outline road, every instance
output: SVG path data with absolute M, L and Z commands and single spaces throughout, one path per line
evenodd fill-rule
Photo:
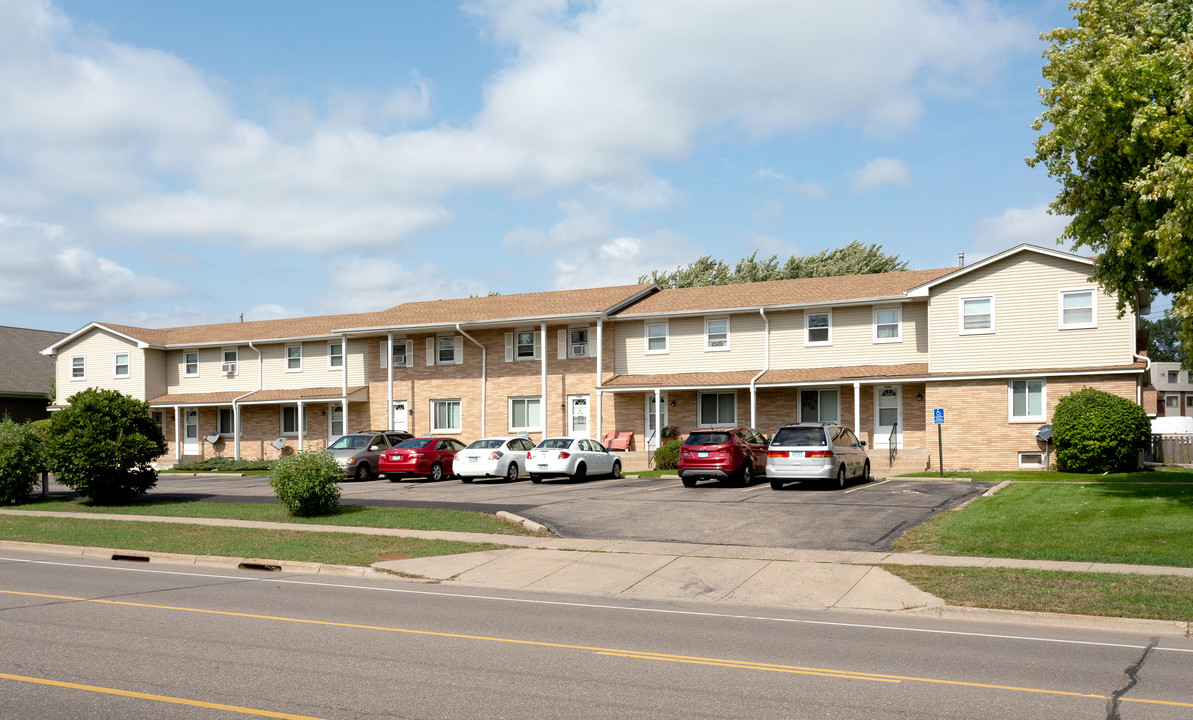
M 338 718 L 999 718 L 1193 718 L 1193 640 L 938 621 L 877 614 L 811 613 L 702 604 L 655 603 L 505 592 L 483 593 L 393 579 L 259 574 L 178 566 L 162 568 L 7 551 L 0 560 L 0 701 L 5 720 L 58 720 L 62 718 L 242 718 L 251 716 Z

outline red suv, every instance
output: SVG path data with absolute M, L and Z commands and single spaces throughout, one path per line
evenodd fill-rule
M 436 481 L 452 475 L 455 456 L 459 450 L 464 449 L 464 443 L 452 438 L 419 437 L 410 439 L 400 443 L 380 456 L 378 463 L 379 475 L 394 482 L 409 476 L 421 476 Z
M 685 487 L 694 487 L 698 479 L 707 478 L 732 481 L 741 486 L 748 486 L 756 472 L 765 472 L 768 443 L 768 439 L 754 428 L 696 430 L 692 431 L 682 445 L 678 468 L 678 472 Z

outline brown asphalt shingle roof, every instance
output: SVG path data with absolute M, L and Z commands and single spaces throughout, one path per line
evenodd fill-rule
M 176 393 L 159 396 L 148 401 L 152 406 L 181 405 L 230 404 L 234 399 L 240 398 L 239 403 L 270 402 L 280 402 L 304 400 L 332 400 L 342 397 L 342 387 L 323 387 L 257 391 L 245 396 L 243 391 L 196 393 Z M 367 386 L 350 386 L 347 391 L 349 396 L 363 390 L 367 390 Z
M 957 270 L 957 267 L 872 274 L 787 280 L 693 288 L 665 289 L 616 314 L 621 318 L 669 313 L 709 311 L 736 308 L 791 305 L 822 302 L 835 302 L 899 296 L 906 291 Z
M 54 376 L 54 357 L 40 355 L 41 351 L 66 336 L 67 333 L 0 326 L 0 394 L 46 394 L 49 390 L 51 381 Z

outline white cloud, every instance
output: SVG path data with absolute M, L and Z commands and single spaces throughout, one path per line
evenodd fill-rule
M 902 160 L 886 157 L 879 157 L 871 160 L 864 166 L 858 170 L 850 173 L 854 192 L 859 193 L 885 185 L 891 185 L 905 187 L 910 184 L 910 173 L 906 165 Z
M 472 280 L 451 275 L 452 271 L 433 264 L 411 267 L 383 259 L 349 255 L 337 257 L 328 264 L 325 285 L 328 291 L 315 297 L 312 306 L 319 308 L 318 314 L 372 312 L 407 302 L 485 295 L 489 289 Z
M 1050 248 L 1058 248 L 1057 242 L 1071 218 L 1049 214 L 1046 202 L 1027 208 L 1008 208 L 997 216 L 984 218 L 977 225 L 974 231 L 970 254 L 967 258 L 967 262 L 983 258 L 1024 243 Z
M 753 176 L 756 179 L 766 181 L 786 183 L 790 181 L 787 175 L 776 170 L 773 168 L 767 167 L 758 169 Z
M 669 271 L 694 259 L 698 255 L 685 238 L 665 230 L 658 230 L 644 237 L 624 236 L 607 239 L 603 242 L 586 244 L 556 258 L 553 264 L 553 288 L 560 289 L 628 284 L 636 283 L 640 276 L 649 276 L 652 270 Z

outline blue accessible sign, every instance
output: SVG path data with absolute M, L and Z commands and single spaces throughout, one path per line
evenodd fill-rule
M 933 410 L 934 416 L 934 424 L 940 425 L 945 423 L 944 414 L 944 408 L 937 408 Z

